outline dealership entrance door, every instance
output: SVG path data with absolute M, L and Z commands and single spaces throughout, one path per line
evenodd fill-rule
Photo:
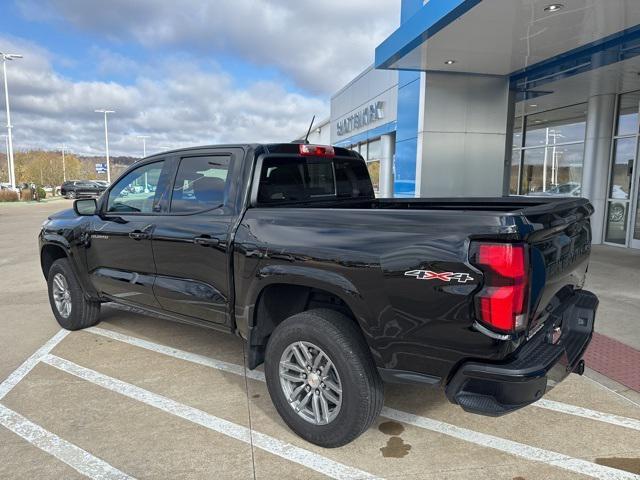
M 605 242 L 610 244 L 640 249 L 640 168 L 638 168 L 638 154 L 640 135 L 639 115 L 640 109 L 640 92 L 633 92 L 620 95 L 612 150 L 610 176 L 609 177 Z

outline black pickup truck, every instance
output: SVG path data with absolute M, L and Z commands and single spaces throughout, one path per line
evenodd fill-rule
M 168 152 L 145 159 L 128 169 L 99 199 L 76 199 L 73 209 L 53 215 L 44 223 L 39 238 L 42 270 L 47 279 L 52 310 L 61 326 L 73 330 L 96 325 L 102 302 L 114 302 L 180 321 L 240 335 L 248 344 L 248 368 L 264 365 L 269 394 L 284 421 L 303 438 L 327 448 L 349 443 L 371 425 L 383 406 L 383 381 L 441 386 L 450 401 L 470 412 L 498 416 L 538 401 L 549 388 L 572 372 L 583 372 L 582 356 L 591 338 L 598 299 L 582 288 L 590 255 L 592 207 L 586 199 L 565 198 L 376 199 L 366 166 L 360 154 L 345 149 L 307 144 L 255 144 L 203 147 Z

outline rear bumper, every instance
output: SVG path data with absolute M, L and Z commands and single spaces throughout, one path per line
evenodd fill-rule
M 466 411 L 485 415 L 498 416 L 506 414 L 537 401 L 553 386 L 574 371 L 581 372 L 584 366 L 582 357 L 592 337 L 598 300 L 593 293 L 586 291 L 577 291 L 571 298 L 563 303 L 552 315 L 546 326 L 524 345 L 520 349 L 507 363 L 493 364 L 470 361 L 462 364 L 446 387 L 446 395 L 451 402 L 459 405 Z M 561 336 L 553 343 L 553 331 L 559 327 Z

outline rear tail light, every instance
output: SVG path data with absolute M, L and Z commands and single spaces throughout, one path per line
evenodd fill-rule
M 335 150 L 333 146 L 316 145 L 304 144 L 299 144 L 299 151 L 300 155 L 307 156 L 333 157 L 335 156 Z
M 481 291 L 477 293 L 475 298 L 476 314 L 480 321 L 495 330 L 512 333 L 525 327 L 528 315 L 528 294 L 529 290 L 528 251 L 524 244 L 473 243 L 471 253 L 471 262 L 484 272 L 484 285 Z

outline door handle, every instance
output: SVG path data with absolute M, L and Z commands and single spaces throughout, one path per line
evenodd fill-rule
M 218 246 L 220 242 L 219 238 L 214 238 L 206 236 L 200 236 L 202 237 L 198 237 L 194 238 L 194 243 L 201 246 L 206 247 L 211 247 Z
M 139 230 L 133 230 L 135 231 L 129 233 L 129 237 L 133 239 L 138 241 L 144 239 L 149 239 L 150 237 L 150 233 L 141 231 Z

